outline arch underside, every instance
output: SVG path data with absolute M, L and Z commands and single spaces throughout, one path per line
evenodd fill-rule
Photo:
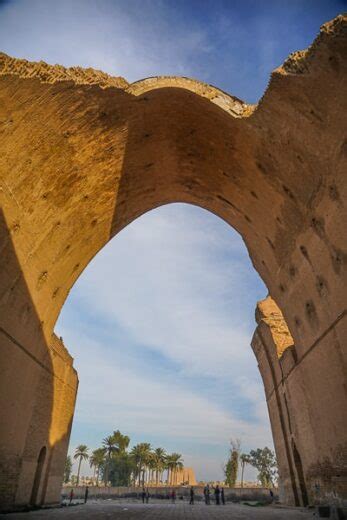
M 323 26 L 313 45 L 306 51 L 292 54 L 283 66 L 274 71 L 268 88 L 259 104 L 253 107 L 211 86 L 184 78 L 151 78 L 132 84 L 97 71 L 32 63 L 0 55 L 0 135 L 1 228 L 0 325 L 7 359 L 14 355 L 4 371 L 4 395 L 9 395 L 13 367 L 33 362 L 36 368 L 23 368 L 23 397 L 14 394 L 8 402 L 36 402 L 43 369 L 51 386 L 45 442 L 63 454 L 67 441 L 74 406 L 64 424 L 55 410 L 63 376 L 57 383 L 54 350 L 73 370 L 66 351 L 52 336 L 54 324 L 71 287 L 89 262 L 114 235 L 140 215 L 167 202 L 185 202 L 201 206 L 220 216 L 242 234 L 254 266 L 282 311 L 295 343 L 295 366 L 281 386 L 287 384 L 294 404 L 296 387 L 305 398 L 305 413 L 301 415 L 294 406 L 291 413 L 297 418 L 295 442 L 307 479 L 319 478 L 322 461 L 334 467 L 337 451 L 344 449 L 346 420 L 345 357 L 346 232 L 346 144 L 344 129 L 346 102 L 346 19 L 341 16 Z M 22 455 L 27 449 L 26 462 L 32 457 L 27 434 L 14 441 L 7 431 L 1 444 L 18 459 L 19 475 Z M 22 430 L 29 432 L 36 412 L 33 403 L 23 421 Z M 71 397 L 78 380 L 70 372 Z M 13 496 L 18 496 L 20 485 L 15 477 Z M 332 471 L 326 493 L 331 492 Z M 11 416 L 9 404 L 5 413 Z

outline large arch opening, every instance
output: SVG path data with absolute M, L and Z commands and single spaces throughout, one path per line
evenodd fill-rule
M 259 323 L 254 343 L 259 365 L 269 359 L 268 398 L 281 403 L 281 412 L 270 417 L 284 451 L 293 444 L 282 439 L 282 417 L 292 432 L 301 460 L 309 496 L 322 501 L 346 495 L 342 468 L 344 468 L 346 410 L 344 333 L 345 321 L 346 248 L 344 231 L 346 182 L 345 177 L 344 95 L 341 85 L 345 76 L 345 18 L 341 16 L 324 25 L 310 50 L 294 54 L 273 73 L 269 87 L 258 105 L 251 107 L 215 88 L 185 78 L 154 78 L 129 85 L 125 80 L 85 71 L 34 64 L 0 55 L 2 153 L 0 158 L 2 215 L 1 226 L 1 340 L 3 367 L 1 406 L 7 418 L 1 441 L 5 496 L 1 500 L 5 507 L 29 503 L 33 472 L 33 454 L 46 444 L 51 462 L 45 499 L 47 503 L 56 501 L 72 419 L 77 380 L 69 354 L 53 333 L 53 328 L 66 297 L 81 272 L 108 241 L 135 218 L 160 205 L 176 201 L 198 205 L 216 214 L 237 230 L 244 239 L 253 264 L 284 314 L 265 304 L 258 311 Z M 279 356 L 278 336 L 289 327 L 295 346 Z M 318 482 L 321 495 L 317 498 L 314 490 Z M 19 420 L 17 410 L 25 410 Z
M 71 442 L 72 448 L 82 443 L 97 448 L 113 424 L 132 438 L 132 445 L 145 440 L 173 451 L 183 453 L 186 466 L 194 468 L 198 480 L 223 480 L 223 465 L 227 456 L 230 437 L 241 438 L 243 451 L 256 447 L 273 446 L 260 374 L 250 344 L 255 325 L 254 316 L 254 302 L 265 297 L 267 291 L 252 266 L 241 238 L 229 225 L 205 210 L 186 204 L 172 204 L 150 211 L 122 230 L 92 261 L 77 282 L 66 301 L 56 327 L 57 336 L 62 336 L 75 360 L 80 379 L 79 396 Z M 255 479 L 256 474 L 246 467 L 245 480 Z M 86 424 L 93 416 L 93 424 Z

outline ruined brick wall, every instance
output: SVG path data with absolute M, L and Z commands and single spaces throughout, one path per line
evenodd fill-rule
M 18 411 L 17 429 L 11 432 L 13 436 L 12 442 L 8 441 L 5 453 L 1 453 L 0 470 L 0 503 L 3 510 L 24 506 L 30 504 L 53 503 L 58 501 L 62 482 L 62 478 L 67 451 L 75 404 L 78 382 L 77 374 L 73 366 L 73 361 L 62 342 L 53 334 L 48 344 L 47 357 L 39 362 L 25 354 L 21 348 L 12 341 L 11 349 L 19 351 L 18 366 L 19 370 L 16 378 L 16 370 L 12 374 L 12 380 L 7 380 L 7 384 L 18 388 L 18 394 L 21 398 L 21 402 L 15 404 Z M 29 374 L 31 381 L 34 373 L 35 379 L 34 392 L 29 392 L 25 401 L 25 396 L 21 396 L 21 386 L 25 380 L 20 378 Z M 44 458 L 41 471 L 37 474 L 38 460 L 41 450 L 44 450 Z M 28 410 L 29 426 L 24 430 L 21 418 Z M 37 489 L 33 489 L 36 475 Z M 8 389 L 4 395 L 8 395 Z M 22 353 L 23 359 L 19 358 Z
M 45 483 L 47 501 L 59 499 L 56 483 L 62 467 L 64 439 L 69 431 L 68 417 L 59 423 L 64 403 L 73 397 L 61 398 L 60 380 L 52 375 L 61 366 L 51 349 L 51 338 L 57 318 L 74 283 L 94 256 L 123 228 L 144 213 L 163 204 L 182 202 L 197 205 L 221 217 L 241 234 L 255 268 L 281 310 L 295 343 L 295 351 L 285 347 L 278 362 L 270 363 L 273 391 L 267 378 L 269 402 L 281 403 L 281 424 L 273 429 L 278 452 L 294 449 L 282 471 L 289 500 L 293 472 L 302 465 L 309 497 L 313 486 L 322 500 L 343 495 L 342 474 L 347 429 L 346 330 L 347 253 L 346 248 L 347 194 L 345 116 L 347 110 L 346 37 L 347 18 L 343 15 L 323 25 L 318 36 L 307 50 L 294 53 L 272 75 L 267 89 L 259 103 L 253 107 L 209 85 L 184 78 L 150 78 L 132 84 L 96 71 L 26 62 L 0 54 L 0 404 L 3 420 L 0 426 L 0 461 L 5 481 L 3 503 L 26 502 L 34 463 L 46 442 L 51 477 Z M 271 328 L 262 320 L 257 341 L 266 345 L 271 341 Z M 278 421 L 271 403 L 270 414 L 273 425 Z
M 339 345 L 333 345 L 327 356 L 325 343 L 318 345 L 311 358 L 298 360 L 293 340 L 280 310 L 272 299 L 269 297 L 257 304 L 256 317 L 258 325 L 252 340 L 252 345 L 263 381 L 279 468 L 280 486 L 280 496 L 282 501 L 289 504 L 303 505 L 322 502 L 343 502 L 347 494 L 347 469 L 345 424 L 345 418 L 343 413 L 345 400 L 344 389 L 344 366 L 340 356 Z M 321 371 L 321 366 L 325 366 L 325 372 Z M 324 396 L 328 386 L 329 390 L 328 394 Z M 319 406 L 313 406 L 314 400 Z M 310 367 L 305 366 L 308 361 Z M 329 378 L 329 387 L 326 383 Z

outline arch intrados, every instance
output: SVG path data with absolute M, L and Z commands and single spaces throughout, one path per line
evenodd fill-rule
M 65 184 L 57 185 L 56 164 L 44 163 L 41 172 L 31 171 L 27 178 L 22 174 L 29 169 L 16 154 L 14 172 L 7 173 L 10 186 L 17 174 L 24 185 L 32 183 L 36 175 L 46 191 L 58 190 L 66 225 L 83 217 L 80 229 L 71 227 L 71 234 L 65 239 L 74 242 L 79 253 L 65 255 L 62 242 L 65 269 L 60 274 L 56 258 L 59 253 L 44 256 L 41 245 L 55 230 L 54 207 L 49 200 L 35 204 L 26 197 L 19 201 L 28 222 L 28 237 L 34 230 L 37 254 L 46 258 L 51 270 L 42 265 L 42 272 L 55 279 L 59 278 L 59 296 L 47 306 L 42 299 L 42 293 L 36 297 L 36 306 L 46 308 L 38 313 L 50 329 L 57 318 L 57 313 L 79 273 L 102 246 L 124 226 L 142 213 L 164 203 L 183 202 L 199 204 L 229 222 L 243 237 L 255 268 L 286 314 L 282 291 L 288 284 L 289 259 L 296 251 L 295 237 L 300 229 L 311 232 L 307 206 L 314 207 L 313 194 L 320 198 L 321 177 L 319 171 L 327 169 L 330 157 L 322 154 L 314 168 L 307 170 L 301 154 L 317 155 L 317 119 L 307 118 L 300 121 L 303 134 L 315 136 L 304 145 L 296 131 L 298 113 L 290 100 L 314 98 L 315 106 L 322 97 L 326 106 L 326 94 L 320 87 L 319 75 L 322 71 L 326 47 L 333 46 L 338 53 L 343 16 L 324 26 L 311 48 L 304 52 L 294 54 L 273 73 L 269 86 L 260 103 L 250 111 L 243 103 L 213 87 L 185 78 L 148 78 L 130 85 L 122 78 L 113 78 L 99 71 L 53 66 L 0 56 L 0 73 L 6 81 L 17 84 L 32 101 L 31 110 L 49 127 L 37 128 L 23 139 L 25 153 L 30 154 L 30 142 L 40 138 L 49 130 L 59 147 L 55 117 L 47 121 L 47 105 L 59 110 L 59 134 L 64 120 L 68 125 L 66 143 L 77 150 L 85 148 L 87 135 L 87 158 L 80 157 L 78 167 L 82 175 L 70 176 Z M 99 171 L 99 183 L 88 186 L 91 202 L 76 201 L 76 193 Z M 44 229 L 33 230 L 34 216 L 43 210 L 47 218 Z M 290 131 L 291 148 L 286 139 L 287 130 L 283 131 L 283 114 Z M 332 135 L 342 116 L 338 109 L 331 130 Z M 154 159 L 161 155 L 166 159 L 164 174 L 162 164 Z M 83 112 L 82 129 L 79 120 L 81 105 L 89 108 Z M 73 162 L 68 156 L 62 166 L 68 170 Z M 237 108 L 231 112 L 225 109 L 227 104 Z M 283 273 L 283 281 L 278 282 L 277 272 Z M 98 207 L 97 200 L 105 200 L 102 208 Z M 108 152 L 113 145 L 118 156 Z M 335 32 L 337 37 L 329 40 L 328 35 Z M 93 244 L 87 252 L 86 240 Z M 23 102 L 14 111 L 23 110 Z M 293 156 L 292 148 L 300 152 Z M 151 130 L 156 139 L 151 141 Z

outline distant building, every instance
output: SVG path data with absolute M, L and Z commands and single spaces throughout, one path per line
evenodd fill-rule
M 197 480 L 196 482 L 195 474 L 193 469 L 189 467 L 185 467 L 177 470 L 175 474 L 175 480 L 174 485 L 193 485 L 193 486 L 197 485 Z

